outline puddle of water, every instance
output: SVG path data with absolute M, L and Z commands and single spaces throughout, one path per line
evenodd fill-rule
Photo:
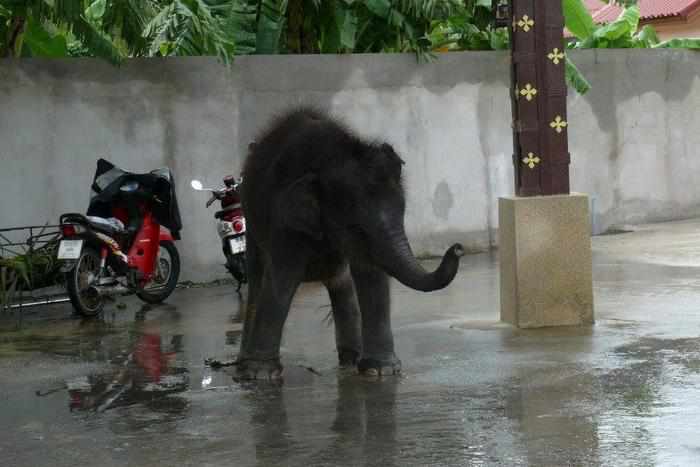
M 286 373 L 282 384 L 236 384 L 230 370 L 211 371 L 202 363 L 206 357 L 228 359 L 236 352 L 242 336 L 238 304 L 228 291 L 183 293 L 177 296 L 177 309 L 156 309 L 141 316 L 130 310 L 100 322 L 69 320 L 38 321 L 0 336 L 0 372 L 18 377 L 5 386 L 10 404 L 2 408 L 0 457 L 21 459 L 21 465 L 40 465 L 43 459 L 59 459 L 56 465 L 195 465 L 348 465 L 394 466 L 433 465 L 697 465 L 700 454 L 696 433 L 700 430 L 700 338 L 641 337 L 650 327 L 633 316 L 599 320 L 595 327 L 519 330 L 497 325 L 494 296 L 470 299 L 477 294 L 470 286 L 433 296 L 396 292 L 396 347 L 405 364 L 403 377 L 368 380 L 336 371 L 333 330 L 322 323 L 328 298 L 316 288 L 304 288 L 288 325 L 282 350 Z M 464 272 L 484 290 L 498 293 L 491 266 L 487 272 Z M 646 270 L 649 276 L 626 291 L 641 297 L 655 275 Z M 626 297 L 608 295 L 606 305 L 617 299 L 623 312 Z M 7 369 L 6 362 L 29 362 L 26 368 Z M 53 391 L 36 397 L 35 390 Z M 48 372 L 39 377 L 29 372 Z

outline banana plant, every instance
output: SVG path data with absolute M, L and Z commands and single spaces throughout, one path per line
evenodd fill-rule
M 0 56 L 20 57 L 25 56 L 48 57 L 61 57 L 75 55 L 86 55 L 104 58 L 117 64 L 126 57 L 141 56 L 188 55 L 216 55 L 226 63 L 234 56 L 234 37 L 226 23 L 230 9 L 231 0 L 0 0 Z
M 5 41 L 0 41 L 0 56 L 20 57 L 25 56 L 58 57 L 69 55 L 70 42 L 79 41 L 91 55 L 102 57 L 117 63 L 124 56 L 106 32 L 102 30 L 90 19 L 89 14 L 97 14 L 100 5 L 86 14 L 86 9 L 92 5 L 83 0 L 0 0 L 0 38 L 4 37 Z
M 665 41 L 660 41 L 655 28 L 649 24 L 639 29 L 640 17 L 639 7 L 635 4 L 630 4 L 622 10 L 617 19 L 609 24 L 601 25 L 595 25 L 591 16 L 579 0 L 564 0 L 570 5 L 568 12 L 572 16 L 567 16 L 567 26 L 574 35 L 576 39 L 568 45 L 572 48 L 679 48 L 696 49 L 700 48 L 700 38 L 678 38 Z
M 491 0 L 473 0 L 464 3 L 445 19 L 436 19 L 431 22 L 431 27 L 428 36 L 434 50 L 442 52 L 453 50 L 499 50 L 509 48 L 507 28 L 493 28 L 493 21 L 492 4 Z
M 235 48 L 235 43 L 232 37 L 225 30 L 223 21 L 217 11 L 225 9 L 228 5 L 220 5 L 209 3 L 203 0 L 173 0 L 168 2 L 154 3 L 156 7 L 161 7 L 158 12 L 145 26 L 142 35 L 149 43 L 148 56 L 165 56 L 178 55 L 187 56 L 210 55 L 218 56 L 223 62 L 228 63 L 233 56 Z
M 0 56 L 21 57 L 25 56 L 54 57 L 85 55 L 103 57 L 116 64 L 128 56 L 216 55 L 226 64 L 239 54 L 414 52 L 420 60 L 430 59 L 438 52 L 454 50 L 481 50 L 504 49 L 509 46 L 506 28 L 493 28 L 491 0 L 0 0 Z M 618 19 L 608 25 L 597 25 L 582 0 L 562 0 L 567 29 L 575 36 L 568 44 L 568 48 L 603 48 L 634 47 L 657 48 L 700 48 L 700 39 L 677 39 L 661 42 L 652 26 L 639 27 L 639 11 L 635 0 L 617 0 L 625 7 Z M 581 94 L 591 87 L 567 57 L 567 82 Z
M 610 23 L 602 25 L 595 24 L 594 19 L 584 4 L 582 0 L 563 0 L 566 27 L 574 37 L 568 44 L 568 48 L 573 49 L 604 48 L 675 48 L 700 49 L 700 39 L 694 38 L 680 38 L 664 41 L 660 41 L 655 28 L 649 24 L 639 29 L 640 17 L 640 11 L 636 1 L 630 0 L 619 2 L 624 7 L 617 19 Z M 567 78 L 576 90 L 584 94 L 591 86 L 576 68 L 574 64 L 567 58 Z

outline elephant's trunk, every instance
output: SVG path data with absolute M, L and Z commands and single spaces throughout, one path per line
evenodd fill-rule
M 423 268 L 415 257 L 410 246 L 402 225 L 401 226 L 392 230 L 386 237 L 388 242 L 381 242 L 381 252 L 376 256 L 381 258 L 380 263 L 389 274 L 408 287 L 417 290 L 428 292 L 441 289 L 450 284 L 458 272 L 460 257 L 464 255 L 464 250 L 461 244 L 455 244 L 449 248 L 443 257 L 440 265 L 434 272 L 430 273 Z

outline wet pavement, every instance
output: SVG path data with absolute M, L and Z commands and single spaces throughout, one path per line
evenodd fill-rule
M 498 267 L 496 255 L 467 256 L 456 281 L 448 290 L 424 295 L 393 283 L 396 350 L 403 363 L 403 376 L 370 379 L 337 370 L 332 327 L 326 321 L 330 303 L 323 289 L 307 284 L 298 293 L 286 327 L 282 350 L 285 378 L 281 384 L 259 383 L 237 384 L 230 369 L 212 370 L 203 363 L 206 358 L 233 359 L 240 341 L 240 300 L 230 286 L 178 290 L 168 304 L 148 309 L 132 298 L 121 300 L 127 308 L 110 305 L 102 319 L 85 321 L 71 317 L 70 306 L 58 305 L 24 313 L 22 321 L 6 317 L 0 321 L 0 466 L 134 465 L 139 466 L 478 466 L 700 466 L 700 236 L 700 221 L 650 226 L 631 233 L 594 239 L 594 271 L 597 325 L 590 327 L 520 331 L 498 323 Z

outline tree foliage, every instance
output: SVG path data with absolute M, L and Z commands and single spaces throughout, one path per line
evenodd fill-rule
M 120 53 L 111 37 L 86 16 L 84 2 L 77 0 L 1 0 L 0 5 L 0 36 L 6 38 L 0 45 L 0 56 L 34 56 L 57 57 L 69 55 L 71 48 L 77 41 L 93 54 L 114 61 L 119 59 Z
M 116 63 L 129 56 L 185 55 L 216 55 L 227 62 L 234 54 L 234 42 L 229 30 L 225 29 L 229 2 L 206 0 L 0 0 L 0 38 L 5 38 L 0 44 L 0 56 L 22 57 L 26 56 L 49 57 L 76 56 L 97 56 Z
M 414 52 L 423 57 L 438 49 L 478 48 L 502 48 L 505 44 L 502 31 L 493 41 L 490 23 L 490 0 L 296 0 L 0 0 L 0 43 L 0 55 L 54 57 L 77 55 L 99 56 L 115 62 L 130 56 L 213 55 L 227 62 L 236 54 L 391 52 Z
M 0 0 L 0 56 L 27 57 L 98 56 L 116 63 L 125 58 L 142 56 L 215 55 L 228 64 L 236 54 L 413 52 L 421 59 L 429 59 L 437 53 L 455 50 L 492 50 L 508 48 L 508 31 L 504 28 L 494 28 L 492 21 L 491 0 Z M 639 27 L 640 15 L 635 0 L 616 0 L 624 8 L 619 18 L 608 25 L 597 25 L 582 0 L 562 0 L 567 29 L 574 35 L 568 48 L 608 48 L 631 47 L 664 48 L 700 48 L 700 39 L 677 39 L 661 42 L 652 26 Z M 567 81 L 581 93 L 590 86 L 567 57 Z

